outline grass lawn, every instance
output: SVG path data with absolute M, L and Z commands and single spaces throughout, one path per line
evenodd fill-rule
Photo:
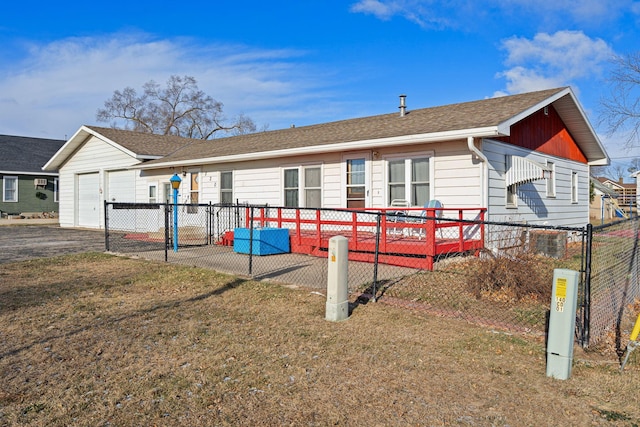
M 564 381 L 546 377 L 544 340 L 498 332 L 385 304 L 383 300 L 355 306 L 349 319 L 339 323 L 324 321 L 325 297 L 312 290 L 247 280 L 200 269 L 91 253 L 0 265 L 0 425 L 58 426 L 343 425 L 511 426 L 600 425 L 640 426 L 640 357 L 634 353 L 622 374 L 617 359 L 576 349 L 572 377 Z

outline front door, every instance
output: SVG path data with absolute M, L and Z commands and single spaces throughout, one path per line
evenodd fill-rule
M 370 200 L 370 157 L 368 153 L 355 153 L 343 157 L 343 206 L 353 209 L 362 209 L 371 205 Z

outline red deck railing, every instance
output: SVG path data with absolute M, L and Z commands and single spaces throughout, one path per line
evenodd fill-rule
M 253 227 L 273 227 L 289 229 L 291 252 L 326 257 L 330 237 L 341 235 L 348 238 L 349 258 L 353 260 L 373 262 L 378 242 L 378 262 L 408 267 L 432 270 L 435 257 L 445 254 L 476 251 L 484 246 L 484 218 L 486 208 L 402 208 L 400 213 L 398 208 L 388 208 L 357 210 L 320 210 L 273 207 L 246 207 L 247 226 L 253 221 Z M 375 237 L 380 217 L 380 229 L 379 238 Z M 479 222 L 467 222 L 474 219 Z

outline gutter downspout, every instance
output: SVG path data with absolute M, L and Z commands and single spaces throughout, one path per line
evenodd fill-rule
M 488 158 L 474 145 L 474 136 L 467 136 L 467 144 L 470 151 L 478 157 L 483 164 L 480 169 L 480 201 L 481 207 L 487 208 L 487 215 L 488 213 L 488 175 L 487 171 L 488 165 Z M 485 216 L 485 221 L 489 220 L 488 215 Z

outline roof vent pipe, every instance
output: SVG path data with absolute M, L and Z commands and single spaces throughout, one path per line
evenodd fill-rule
M 406 94 L 405 96 L 404 94 L 399 96 L 400 100 L 400 107 L 399 105 L 400 113 L 400 117 L 404 117 L 406 114 Z

